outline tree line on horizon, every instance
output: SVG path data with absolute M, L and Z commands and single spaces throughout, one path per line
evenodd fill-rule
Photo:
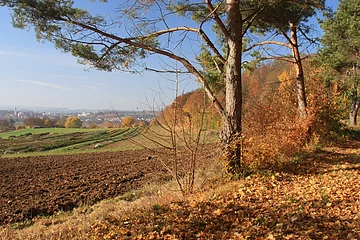
M 75 116 L 64 116 L 59 118 L 37 117 L 32 117 L 24 119 L 21 124 L 17 123 L 12 119 L 4 119 L 0 120 L 0 132 L 4 132 L 23 129 L 34 128 L 86 128 L 122 128 L 143 126 L 149 124 L 144 121 L 140 121 L 131 116 L 126 116 L 119 118 L 119 123 L 115 122 L 106 121 L 102 124 L 98 124 L 94 123 L 88 124 L 84 123 L 81 119 Z

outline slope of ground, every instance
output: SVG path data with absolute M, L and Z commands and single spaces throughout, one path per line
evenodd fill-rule
M 97 153 L 60 156 L 51 156 L 20 158 L 0 159 L 0 173 L 1 177 L 0 188 L 0 224 L 5 223 L 23 221 L 41 215 L 50 215 L 55 212 L 63 210 L 70 210 L 77 206 L 93 204 L 101 200 L 108 198 L 113 197 L 152 181 L 157 180 L 167 172 L 154 161 L 147 161 L 148 152 L 142 151 L 128 151 L 126 152 L 116 152 L 96 154 Z
M 94 150 L 95 145 L 99 143 L 102 147 L 103 146 L 135 136 L 138 134 L 138 128 L 103 129 L 102 130 L 86 129 L 82 129 L 76 132 L 76 129 L 55 129 L 47 128 L 49 132 L 37 132 L 38 129 L 32 129 L 28 134 L 22 134 L 18 136 L 13 135 L 7 139 L 0 139 L 0 157 L 14 157 L 35 156 L 49 154 L 58 154 L 82 152 Z
M 76 128 L 31 128 L 29 129 L 25 129 L 8 132 L 0 133 L 0 138 L 6 139 L 10 137 L 11 136 L 20 136 L 26 134 L 33 134 L 33 135 L 45 133 L 52 133 L 65 134 L 72 133 L 85 132 L 89 132 L 104 131 L 107 129 L 94 129 Z
M 173 169 L 173 162 L 169 152 L 164 153 L 147 150 L 138 150 L 134 151 L 109 152 L 51 156 L 40 156 L 20 158 L 0 158 L 0 224 L 19 222 L 41 216 L 48 216 L 60 211 L 68 211 L 76 207 L 93 204 L 105 199 L 111 198 L 150 183 L 163 181 L 172 177 L 169 169 Z M 183 165 L 180 161 L 178 167 L 180 172 Z M 209 158 L 214 156 L 207 154 Z
M 342 146 L 327 148 L 302 157 L 284 167 L 283 171 L 258 173 L 241 180 L 224 183 L 218 183 L 218 187 L 214 190 L 209 189 L 183 200 L 179 199 L 166 202 L 157 198 L 156 202 L 145 198 L 142 205 L 137 199 L 137 204 L 118 202 L 111 205 L 101 205 L 94 207 L 92 213 L 79 216 L 69 222 L 54 224 L 55 220 L 41 220 L 30 229 L 16 230 L 3 228 L 0 232 L 4 239 L 138 239 L 360 239 L 360 142 L 351 142 Z M 92 214 L 99 210 L 96 219 Z
M 360 239 L 360 143 L 353 143 L 342 147 L 327 148 L 313 156 L 308 156 L 302 161 L 294 165 L 289 165 L 285 171 L 267 175 L 258 174 L 230 184 L 225 189 L 221 188 L 202 197 L 198 196 L 192 200 L 174 203 L 167 205 L 153 207 L 152 211 L 146 213 L 141 216 L 116 218 L 122 223 L 126 221 L 126 225 L 120 226 L 128 230 L 127 234 L 145 239 L 153 238 L 184 239 L 339 239 Z M 108 233 L 115 232 L 120 237 L 118 227 L 104 231 Z

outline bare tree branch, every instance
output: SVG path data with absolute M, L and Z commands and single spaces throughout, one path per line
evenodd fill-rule
M 204 41 L 215 54 L 224 65 L 226 61 L 226 59 L 224 59 L 220 52 L 219 52 L 215 46 L 209 38 L 205 33 L 203 30 L 203 25 L 212 14 L 212 11 L 201 23 L 199 29 L 199 33 L 201 37 L 202 37 Z M 216 11 L 217 9 L 220 5 L 219 5 L 213 10 Z
M 192 28 L 184 26 L 183 27 L 169 28 L 171 29 L 162 30 L 155 32 L 152 33 L 147 35 L 134 37 L 132 38 L 127 38 L 127 39 L 132 41 L 133 40 L 141 40 L 156 37 L 158 37 L 164 34 L 166 34 L 178 31 L 189 31 L 197 33 L 200 31 L 196 28 Z
M 293 57 L 285 57 L 271 56 L 268 56 L 260 58 L 260 60 L 280 60 L 285 61 L 291 63 L 295 63 L 295 61 L 290 59 L 293 59 Z
M 221 19 L 220 18 L 216 11 L 217 9 L 216 7 L 215 9 L 211 2 L 211 0 L 206 0 L 206 3 L 214 18 L 217 24 L 218 24 L 226 39 L 230 39 L 231 37 L 225 25 Z
M 301 27 L 298 28 L 301 33 L 305 38 L 305 39 L 311 43 L 312 44 L 314 44 L 318 42 L 316 39 L 312 39 L 308 37 L 306 33 L 303 31 Z
M 136 42 L 133 40 L 137 40 L 140 38 L 122 38 L 112 34 L 103 31 L 95 27 L 84 24 L 80 22 L 75 21 L 68 18 L 56 17 L 55 20 L 61 21 L 76 25 L 92 31 L 101 35 L 117 41 L 120 43 L 123 43 L 149 51 L 155 53 L 168 57 L 182 63 L 185 68 L 191 73 L 196 76 L 199 82 L 203 85 L 204 89 L 211 101 L 212 101 L 219 112 L 223 117 L 227 115 L 226 114 L 223 107 L 212 91 L 205 79 L 200 73 L 188 60 L 173 53 L 141 42 Z M 189 31 L 193 28 L 182 27 L 178 28 L 174 28 L 169 30 L 160 31 L 156 33 L 150 34 L 150 36 L 158 36 L 165 33 L 172 32 L 170 31 L 187 30 Z
M 245 22 L 249 22 L 246 24 L 248 25 L 244 27 L 243 30 L 242 36 L 244 37 L 244 36 L 247 32 L 249 28 L 250 28 L 252 24 L 260 13 L 260 12 L 264 10 L 264 6 L 263 8 L 261 8 L 256 11 L 255 11 L 246 18 L 241 21 Z
M 159 73 L 173 73 L 178 74 L 180 73 L 185 74 L 183 73 L 188 74 L 191 72 L 187 72 L 175 70 L 159 70 L 151 68 L 146 67 L 145 70 L 151 71 Z
M 265 41 L 254 44 L 248 48 L 243 51 L 245 52 L 249 51 L 256 47 L 260 46 L 273 44 L 287 47 L 291 49 L 293 45 L 282 42 L 270 40 L 269 41 Z
M 290 48 L 294 47 L 295 47 L 295 46 L 291 39 L 283 29 L 279 29 L 279 30 L 289 43 L 292 47 Z
M 222 63 L 225 64 L 226 61 L 220 53 L 212 42 L 201 28 L 199 30 L 200 37 L 201 36 L 204 41 L 208 46 L 215 54 Z
M 107 51 L 103 54 L 95 64 L 97 65 L 101 63 L 101 62 L 106 56 L 107 55 L 111 52 L 110 51 L 120 44 L 120 42 L 117 42 L 113 44 L 109 47 L 108 47 Z

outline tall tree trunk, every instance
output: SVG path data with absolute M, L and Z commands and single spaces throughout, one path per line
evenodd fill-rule
M 304 74 L 303 69 L 302 62 L 299 50 L 297 34 L 297 28 L 294 24 L 290 22 L 290 28 L 292 47 L 293 56 L 295 61 L 296 75 L 296 87 L 298 103 L 298 110 L 301 118 L 306 118 L 307 116 L 307 103 L 305 89 Z
M 357 125 L 357 115 L 360 105 L 360 99 L 357 95 L 357 91 L 354 91 L 354 92 L 351 97 L 351 103 L 349 117 L 350 122 L 349 125 L 352 126 L 352 127 Z
M 233 174 L 241 173 L 241 151 L 242 115 L 242 94 L 241 71 L 242 47 L 242 23 L 239 4 L 240 1 L 236 0 L 227 0 L 227 12 L 229 21 L 230 35 L 227 40 L 229 50 L 228 57 L 225 68 L 226 98 L 226 113 L 223 122 L 223 128 L 221 134 L 222 143 L 228 162 L 227 171 Z

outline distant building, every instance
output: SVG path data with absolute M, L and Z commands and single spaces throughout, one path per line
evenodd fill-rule
M 23 112 L 19 111 L 17 114 L 17 117 L 21 119 L 21 118 L 25 118 L 26 116 Z
M 83 113 L 79 113 L 78 116 L 79 117 L 85 117 L 91 115 L 91 113 L 81 112 Z

